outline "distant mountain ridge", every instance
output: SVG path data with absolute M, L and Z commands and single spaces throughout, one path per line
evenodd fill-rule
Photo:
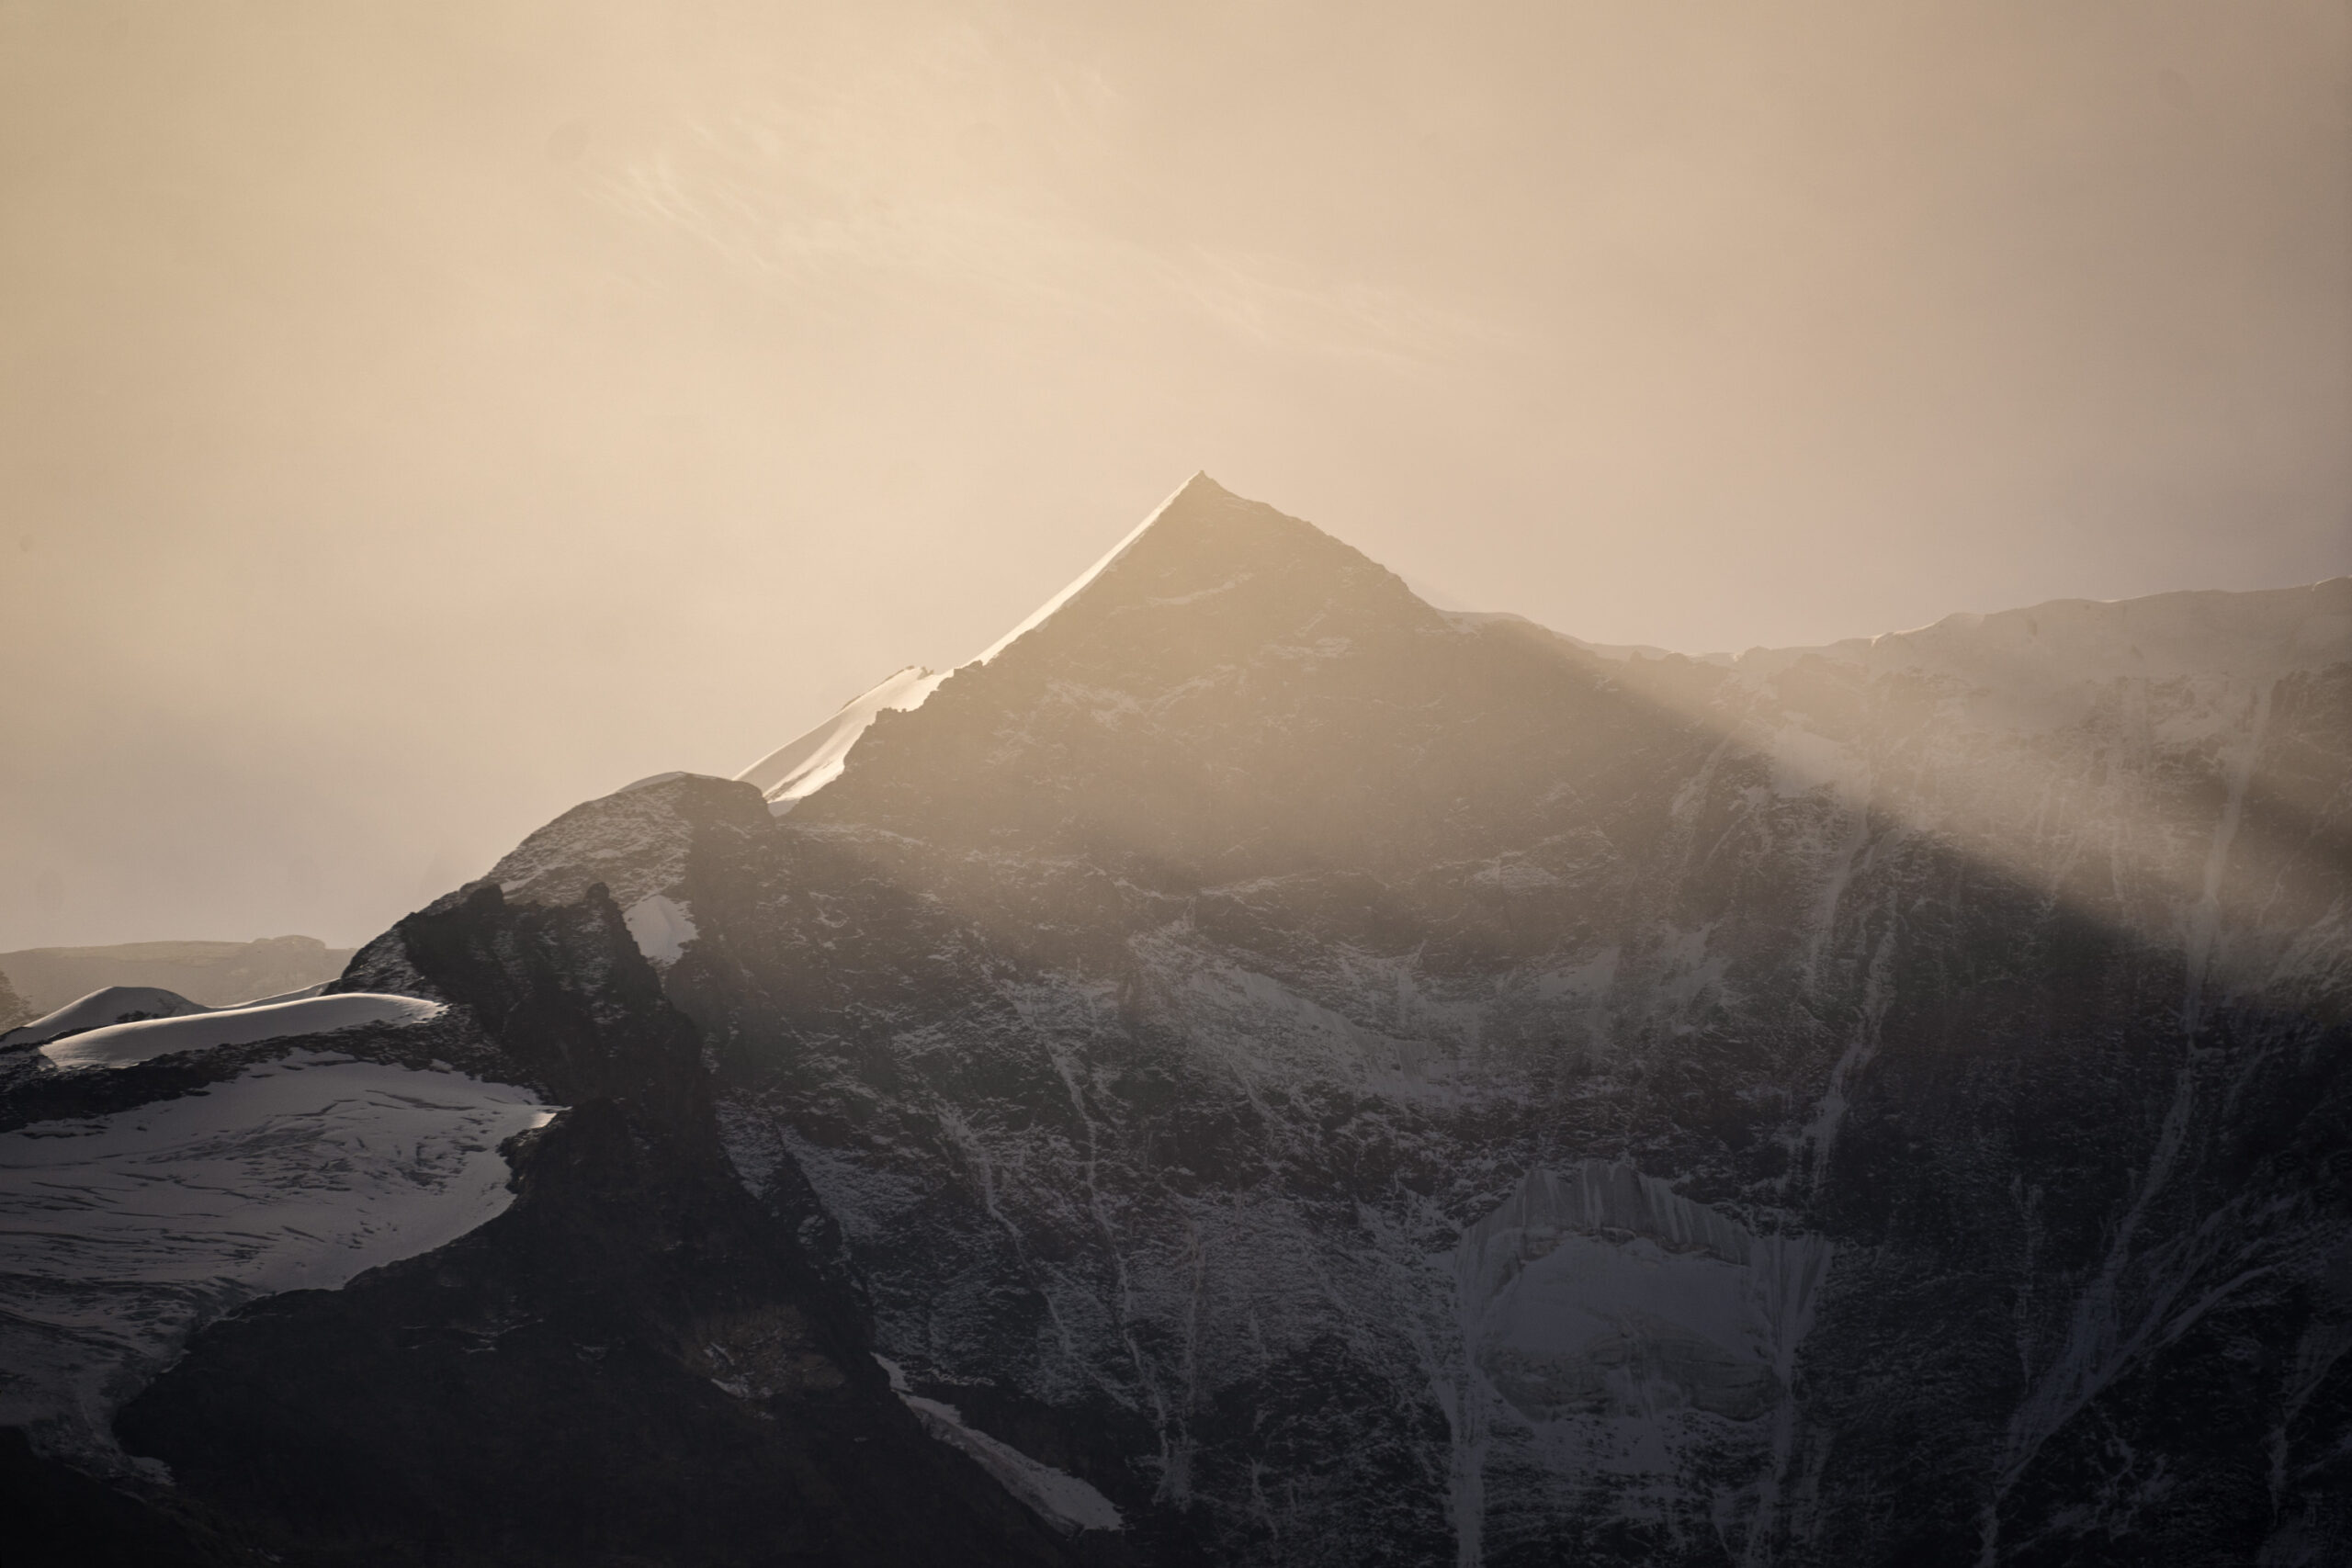
M 2301 586 L 2251 591 L 2177 591 L 2118 601 L 2060 599 L 1993 614 L 1959 613 L 1918 628 L 1823 644 L 1693 656 L 1702 662 L 1756 676 L 1785 669 L 1806 658 L 1862 664 L 1880 671 L 1916 670 L 1959 675 L 1984 672 L 2003 661 L 2012 670 L 2028 660 L 2045 662 L 2053 673 L 2078 679 L 2223 675 L 2257 680 L 2352 658 L 2352 575 Z M 1597 644 L 1569 637 L 1578 647 L 1612 659 L 1677 657 L 1654 647 Z
M 47 1013 L 94 990 L 115 986 L 161 987 L 204 1006 L 221 1007 L 319 984 L 335 978 L 356 950 L 333 948 L 311 937 L 296 935 L 242 942 L 153 942 L 96 946 L 35 948 L 0 953 L 0 972 L 29 1010 L 27 1018 Z

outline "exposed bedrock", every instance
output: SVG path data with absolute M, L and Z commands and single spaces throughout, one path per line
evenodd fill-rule
M 1902 638 L 1725 663 L 1608 656 L 1506 617 L 1446 616 L 1311 527 L 1197 483 L 1046 621 L 905 712 L 877 705 L 837 780 L 770 818 L 753 785 L 673 777 L 579 808 L 493 873 L 516 900 L 561 903 L 590 877 L 613 886 L 670 999 L 701 1026 L 732 1167 L 863 1309 L 911 1389 L 1227 1562 L 2109 1561 L 2180 1545 L 2187 1560 L 2304 1562 L 2346 1531 L 2343 1317 L 2352 691 L 2346 587 L 1962 617 Z M 2211 1421 L 2162 1409 L 2163 1382 L 2196 1388 Z
M 602 884 L 555 908 L 509 905 L 492 884 L 468 888 L 404 922 L 354 965 L 439 998 L 471 1038 L 440 1043 L 480 1072 L 527 1085 L 569 1108 L 504 1146 L 514 1169 L 513 1204 L 438 1249 L 373 1269 L 336 1290 L 282 1290 L 211 1325 L 118 1420 L 124 1447 L 173 1477 L 155 1503 L 194 1529 L 220 1522 L 286 1561 L 398 1564 L 423 1560 L 562 1564 L 605 1562 L 1057 1564 L 1125 1561 L 1114 1551 L 1079 1551 L 967 1454 L 933 1438 L 870 1356 L 856 1307 L 812 1276 L 794 1238 L 743 1190 L 718 1150 L 695 1028 L 669 1006 Z

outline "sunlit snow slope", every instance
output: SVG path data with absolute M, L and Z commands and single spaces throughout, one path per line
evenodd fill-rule
M 172 991 L 156 987 L 104 987 L 0 1035 L 0 1047 L 21 1044 L 34 1044 L 110 1025 L 126 1019 L 168 1019 L 210 1010 Z
M 778 816 L 840 776 L 851 749 L 882 712 L 917 710 L 953 671 L 934 671 L 921 666 L 908 666 L 853 699 L 827 720 L 769 754 L 735 777 L 758 788 Z M 986 665 L 1020 638 L 1046 622 L 1114 563 L 1171 506 L 1206 479 L 1203 474 L 1176 491 L 1101 558 L 969 662 Z
M 81 1032 L 42 1047 L 42 1055 L 56 1067 L 126 1067 L 165 1055 L 212 1050 L 222 1046 L 324 1033 L 364 1024 L 416 1022 L 434 1018 L 444 1010 L 439 1004 L 407 997 L 366 993 L 342 993 L 115 1024 Z
M 853 699 L 822 724 L 775 750 L 737 776 L 759 788 L 779 814 L 839 776 L 851 747 L 882 712 L 918 708 L 946 675 L 921 666 L 908 666 Z
M 553 1114 L 527 1091 L 449 1072 L 418 1071 L 304 1050 L 193 1095 L 85 1120 L 37 1122 L 0 1136 L 0 1424 L 27 1426 L 52 1451 L 102 1455 L 113 1450 L 108 1416 L 175 1356 L 198 1329 L 254 1297 L 298 1289 L 334 1289 L 365 1269 L 436 1247 L 493 1217 L 512 1201 L 498 1145 Z

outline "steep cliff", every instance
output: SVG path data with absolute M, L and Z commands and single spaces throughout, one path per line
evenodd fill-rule
M 837 780 L 760 811 L 755 785 L 676 777 L 579 808 L 494 872 L 514 899 L 560 901 L 605 881 L 706 1040 L 734 1168 L 870 1310 L 877 1345 L 916 1391 L 1227 1562 L 1763 1562 L 2317 1561 L 2346 1538 L 2352 1213 L 2346 1202 L 2352 587 L 2041 606 L 1860 643 L 1708 662 L 1590 649 L 1510 618 L 1442 615 L 1346 545 L 1198 479 L 1029 628 L 903 709 L 871 704 Z

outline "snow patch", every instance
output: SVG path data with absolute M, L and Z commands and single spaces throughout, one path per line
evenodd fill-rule
M 1009 1492 L 1065 1534 L 1090 1529 L 1118 1530 L 1125 1527 L 1117 1506 L 1087 1482 L 1033 1459 L 1007 1444 L 966 1424 L 955 1405 L 913 1394 L 900 1366 L 877 1353 L 875 1359 L 888 1374 L 892 1390 L 915 1415 L 930 1436 L 967 1453 Z
M 661 895 L 651 895 L 631 905 L 624 915 L 624 922 L 639 951 L 659 968 L 667 968 L 680 958 L 684 944 L 695 939 L 697 932 L 688 903 Z
M 321 982 L 309 987 L 246 1000 L 234 1004 L 238 1008 L 252 1008 L 305 999 L 325 994 L 329 982 Z
M 825 721 L 790 741 L 735 776 L 760 788 L 774 815 L 782 816 L 842 774 L 850 750 L 883 711 L 914 711 L 954 672 L 910 665 L 854 698 Z M 1173 492 L 1094 564 L 961 669 L 988 664 L 1024 636 L 1042 626 L 1108 569 L 1182 496 L 1196 485 L 1216 486 L 1198 473 Z
M 110 1025 L 128 1018 L 166 1019 L 207 1012 L 211 1010 L 163 987 L 118 986 L 95 990 L 34 1021 L 0 1034 L 0 1045 L 37 1043 Z
M 445 1005 L 405 997 L 363 991 L 113 1025 L 79 1033 L 42 1048 L 42 1054 L 54 1067 L 125 1067 L 164 1055 L 193 1052 L 288 1037 L 311 1035 L 368 1023 L 410 1024 L 437 1016 L 446 1010 Z
M 289 1290 L 337 1288 L 366 1269 L 436 1248 L 497 1215 L 513 1201 L 500 1144 L 553 1116 L 524 1089 L 300 1051 L 201 1092 L 90 1120 L 42 1122 L 0 1135 L 0 1230 L 9 1240 L 0 1276 L 0 1425 L 28 1426 L 41 1449 L 119 1463 L 108 1428 L 112 1414 L 172 1361 L 197 1330 L 252 1299 Z
M 946 678 L 948 671 L 934 671 L 920 665 L 906 667 L 851 700 L 828 719 L 783 746 L 735 776 L 759 788 L 774 814 L 782 816 L 799 801 L 841 776 L 851 749 L 883 711 L 910 711 L 921 706 Z
M 1204 472 L 1197 473 L 1170 493 L 1157 508 L 1091 566 L 969 662 L 979 666 L 989 663 L 1027 634 L 1038 628 L 1095 581 L 1123 555 L 1187 492 L 1198 484 L 1216 489 Z

